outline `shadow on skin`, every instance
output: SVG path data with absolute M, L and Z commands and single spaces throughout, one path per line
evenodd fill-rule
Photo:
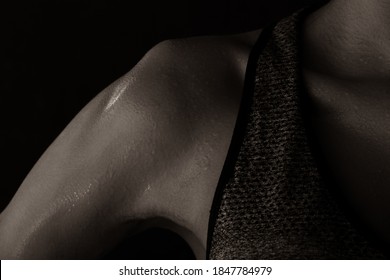
M 177 260 L 184 260 L 195 259 L 195 256 L 190 247 L 179 235 L 169 230 L 157 228 L 152 228 L 146 230 L 143 232 L 127 238 L 119 244 L 111 251 L 101 258 L 103 259 L 110 260 L 124 259 L 131 260 L 141 259 L 144 260 L 166 259 Z

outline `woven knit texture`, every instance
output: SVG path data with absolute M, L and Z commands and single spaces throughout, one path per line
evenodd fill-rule
M 371 246 L 351 224 L 334 199 L 333 194 L 325 185 L 320 175 L 310 147 L 303 118 L 301 101 L 302 87 L 298 56 L 298 34 L 302 13 L 297 13 L 276 24 L 257 60 L 255 86 L 247 113 L 247 119 L 242 140 L 230 179 L 223 189 L 220 203 L 211 237 L 209 252 L 209 259 L 374 259 L 386 258 L 378 250 Z

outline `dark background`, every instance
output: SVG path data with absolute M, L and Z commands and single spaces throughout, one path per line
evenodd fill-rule
M 82 0 L 29 0 L 24 0 L 0 5 L 0 61 L 1 127 L 0 131 L 1 167 L 0 212 L 5 207 L 29 171 L 40 156 L 60 132 L 87 102 L 113 81 L 131 69 L 147 50 L 160 41 L 167 39 L 200 35 L 215 35 L 248 31 L 262 27 L 268 22 L 276 20 L 305 5 L 325 2 L 321 0 L 195 0 L 183 1 L 167 0 L 163 1 L 99 0 L 90 1 Z M 165 231 L 155 230 L 125 241 L 121 249 L 108 257 L 115 258 L 191 258 L 191 252 L 182 248 L 182 241 Z M 147 242 L 150 246 L 134 246 Z M 132 252 L 129 256 L 129 247 Z

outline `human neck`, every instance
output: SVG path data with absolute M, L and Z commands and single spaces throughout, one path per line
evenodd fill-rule
M 308 17 L 304 25 L 305 66 L 320 72 L 331 72 L 343 78 L 354 79 L 352 78 L 377 79 L 389 80 L 390 66 L 390 1 L 380 0 L 356 0 L 352 1 L 348 0 L 334 0 L 329 3 Z
M 340 15 L 342 19 L 346 20 L 351 21 L 358 26 L 363 27 L 369 27 L 377 25 L 377 24 L 382 25 L 390 23 L 389 17 L 390 7 L 390 2 L 387 0 L 356 0 L 352 1 L 348 0 L 334 0 L 329 2 L 328 7 Z
M 390 25 L 390 20 L 382 17 L 386 12 L 390 15 L 390 2 L 386 10 L 379 11 L 379 0 L 364 1 L 360 0 L 335 0 L 309 16 L 305 22 L 303 42 L 303 73 L 308 97 L 313 133 L 323 156 L 323 161 L 346 200 L 363 224 L 390 247 L 390 209 L 389 205 L 390 197 L 390 144 L 390 115 L 388 110 L 390 103 L 390 33 L 387 29 Z

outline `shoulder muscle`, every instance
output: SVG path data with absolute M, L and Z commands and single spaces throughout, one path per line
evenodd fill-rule
M 201 224 L 199 232 L 193 234 L 204 237 L 208 219 L 208 213 L 214 191 L 228 148 L 240 100 L 247 57 L 251 46 L 249 36 L 227 38 L 210 38 L 186 39 L 163 42 L 147 53 L 134 69 L 104 90 L 81 111 L 48 149 L 34 167 L 1 217 L 0 230 L 1 241 L 0 248 L 7 258 L 76 258 L 100 254 L 139 220 L 158 217 L 170 219 L 184 228 L 194 231 L 192 225 Z

